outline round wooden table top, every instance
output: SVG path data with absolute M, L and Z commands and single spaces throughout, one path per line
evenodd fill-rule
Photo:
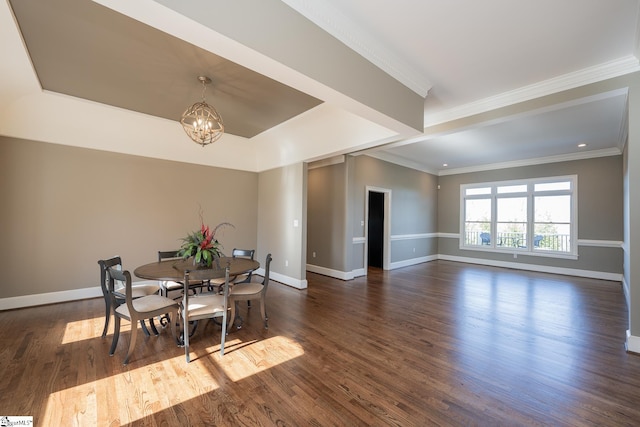
M 258 261 L 244 258 L 222 257 L 212 263 L 211 268 L 194 267 L 192 258 L 186 259 L 173 259 L 150 263 L 137 267 L 134 271 L 134 275 L 140 278 L 152 280 L 166 280 L 179 281 L 184 279 L 184 274 L 186 270 L 193 271 L 207 270 L 210 274 L 210 278 L 225 278 L 225 269 L 228 265 L 230 270 L 228 275 L 235 276 L 250 271 L 255 270 L 261 266 Z

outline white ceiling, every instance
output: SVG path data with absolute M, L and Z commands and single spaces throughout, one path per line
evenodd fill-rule
M 563 158 L 619 153 L 623 143 L 626 109 L 626 93 L 622 91 L 593 96 L 577 102 L 553 106 L 443 132 L 429 131 L 433 126 L 639 70 L 638 59 L 640 0 L 540 0 L 533 2 L 506 0 L 442 0 L 326 0 L 317 3 L 304 0 L 282 0 L 425 99 L 424 108 L 425 132 L 409 131 L 384 115 L 355 103 L 351 98 L 260 53 L 199 24 L 159 3 L 201 8 L 203 1 L 143 0 L 132 2 L 121 0 L 99 0 L 101 4 L 324 101 L 321 105 L 249 139 L 225 134 L 226 141 L 206 152 L 186 148 L 186 142 L 158 142 L 165 134 L 178 139 L 177 125 L 129 115 L 123 120 L 118 111 L 104 110 L 104 117 L 157 126 L 160 136 L 148 141 L 141 137 L 119 145 L 109 136 L 74 141 L 53 123 L 46 133 L 27 128 L 21 121 L 20 109 L 27 103 L 62 105 L 74 112 L 70 101 L 43 95 L 7 3 L 0 4 L 0 71 L 5 78 L 0 82 L 0 134 L 198 163 L 259 171 L 295 162 L 316 160 L 332 155 L 353 152 L 366 153 L 437 174 Z M 248 7 L 264 0 L 245 0 L 241 5 Z M 332 64 L 340 73 L 350 73 L 338 64 Z M 303 34 L 291 34 L 303 44 Z M 233 159 L 239 155 L 246 157 L 241 163 Z M 577 143 L 587 143 L 587 147 L 578 150 Z M 273 31 L 278 31 L 278 22 L 272 22 Z M 207 5 L 223 4 L 210 0 Z M 257 157 L 247 160 L 248 152 Z

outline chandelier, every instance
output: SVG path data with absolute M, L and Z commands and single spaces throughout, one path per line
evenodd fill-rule
M 203 146 L 210 144 L 218 140 L 224 134 L 224 125 L 221 117 L 214 107 L 207 104 L 205 100 L 205 93 L 207 85 L 211 83 L 211 79 L 205 76 L 199 76 L 198 79 L 203 85 L 202 98 L 202 102 L 197 102 L 185 110 L 180 121 L 187 135 L 195 142 Z

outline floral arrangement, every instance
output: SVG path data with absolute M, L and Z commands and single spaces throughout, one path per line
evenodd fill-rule
M 234 227 L 232 223 L 225 222 L 218 224 L 212 230 L 207 224 L 206 226 L 203 221 L 200 230 L 191 233 L 182 239 L 183 243 L 178 253 L 178 255 L 185 259 L 193 256 L 195 265 L 203 265 L 211 268 L 213 260 L 222 256 L 222 246 L 216 237 L 217 231 L 226 226 Z

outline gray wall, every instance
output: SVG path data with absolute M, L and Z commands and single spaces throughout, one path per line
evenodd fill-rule
M 625 157 L 624 191 L 625 197 L 625 233 L 624 280 L 627 287 L 630 319 L 627 347 L 632 351 L 640 352 L 640 192 L 637 187 L 640 183 L 640 73 L 630 76 L 628 124 L 628 136 Z
M 345 229 L 347 217 L 346 212 L 346 162 L 337 164 L 309 169 L 307 184 L 308 199 L 307 212 L 307 263 L 340 271 L 347 271 L 345 245 L 346 239 Z
M 445 176 L 439 177 L 440 189 L 438 195 L 438 217 L 439 231 L 443 233 L 460 233 L 460 185 L 463 184 L 568 175 L 578 175 L 578 239 L 588 240 L 623 241 L 623 160 L 622 156 L 611 156 L 582 160 L 552 163 L 522 167 Z M 521 255 L 515 261 L 512 254 L 506 254 L 459 250 L 459 239 L 440 237 L 439 254 L 492 260 L 513 262 L 615 273 L 622 273 L 623 253 L 621 248 L 578 246 L 579 260 L 570 260 Z
M 350 173 L 351 179 L 349 183 L 348 212 L 349 226 L 352 230 L 352 237 L 365 237 L 365 231 L 361 223 L 365 218 L 366 186 L 383 188 L 391 190 L 391 263 L 395 263 L 437 254 L 437 241 L 435 237 L 431 238 L 419 237 L 412 239 L 404 239 L 396 240 L 394 237 L 418 234 L 437 233 L 437 176 L 418 171 L 366 156 L 348 156 L 348 167 L 353 169 Z M 352 245 L 350 270 L 364 268 L 364 245 Z
M 271 253 L 273 258 L 270 270 L 275 273 L 273 279 L 278 280 L 299 288 L 306 288 L 306 203 L 306 165 L 300 163 L 259 173 L 258 198 L 258 240 L 257 255 L 262 264 L 267 253 Z
M 200 227 L 199 209 L 202 209 L 204 221 L 212 226 L 225 220 L 235 224 L 235 229 L 226 229 L 218 236 L 227 254 L 235 247 L 257 247 L 257 231 L 258 174 L 113 153 L 67 146 L 0 137 L 0 264 L 2 279 L 0 298 L 46 293 L 100 286 L 97 259 L 118 255 L 123 257 L 124 268 L 133 270 L 136 266 L 157 260 L 157 251 L 178 248 L 182 237 Z

